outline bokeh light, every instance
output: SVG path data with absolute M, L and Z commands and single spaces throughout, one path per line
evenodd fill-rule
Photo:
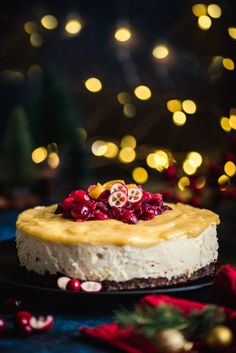
M 58 26 L 58 22 L 55 16 L 51 15 L 46 15 L 41 18 L 41 23 L 43 27 L 49 30 L 53 30 L 54 29 Z
M 41 34 L 39 33 L 32 33 L 30 36 L 30 44 L 34 47 L 38 47 L 42 46 L 43 42 L 43 38 Z
M 215 18 L 220 18 L 222 12 L 220 6 L 216 4 L 210 4 L 209 6 L 208 4 L 207 11 L 208 13 L 211 17 L 217 19 Z
M 202 157 L 200 153 L 193 151 L 194 152 L 190 152 L 187 156 L 187 159 L 189 162 L 194 168 L 198 168 L 202 163 Z
M 144 85 L 139 85 L 141 86 L 136 87 L 134 91 L 135 96 L 139 99 L 142 100 L 146 100 L 150 99 L 152 95 L 151 91 L 148 87 Z
M 181 191 L 184 191 L 186 188 L 187 187 L 190 185 L 190 179 L 186 176 L 184 176 L 180 178 L 178 182 L 178 186 Z
M 121 141 L 121 146 L 122 148 L 127 147 L 131 147 L 133 149 L 137 148 L 136 147 L 137 142 L 136 141 L 135 137 L 131 135 L 127 135 L 123 137 Z
M 123 110 L 123 114 L 128 118 L 133 118 L 136 114 L 137 111 L 135 105 L 130 103 L 128 103 L 124 105 Z
M 185 112 L 189 114 L 194 114 L 196 111 L 196 103 L 195 105 L 194 101 L 190 100 L 184 100 L 182 104 L 182 107 Z
M 127 27 L 118 27 L 114 35 L 115 39 L 120 42 L 128 42 L 126 41 L 130 40 L 132 34 L 131 33 L 130 29 Z
M 182 110 L 181 109 L 181 101 L 176 99 L 171 99 L 173 100 L 169 100 L 167 103 L 167 108 L 170 112 L 174 113 L 174 112 Z
M 125 147 L 121 149 L 119 153 L 119 160 L 123 163 L 130 163 L 134 161 L 136 156 L 136 153 L 134 149 L 130 147 Z
M 229 119 L 229 124 L 232 129 L 236 130 L 236 115 L 231 115 Z
M 102 87 L 102 83 L 101 82 L 98 78 L 92 77 L 88 79 L 85 82 L 85 87 L 91 92 L 96 93 L 100 91 L 101 91 Z
M 230 181 L 229 177 L 226 175 L 225 174 L 221 175 L 218 179 L 218 183 L 223 186 L 227 185 Z
M 198 4 L 194 4 L 192 7 L 192 11 L 195 16 L 198 17 L 206 15 L 207 11 L 207 8 L 205 4 L 200 3 Z
M 38 164 L 44 161 L 47 157 L 48 153 L 47 154 L 47 149 L 44 147 L 43 146 L 36 148 L 32 153 L 32 159 L 34 163 Z
M 233 177 L 234 176 L 236 172 L 236 168 L 235 164 L 231 161 L 227 161 L 224 166 L 224 171 L 229 177 Z
M 24 24 L 24 29 L 26 33 L 31 34 L 35 32 L 37 32 L 38 28 L 38 26 L 35 22 L 31 21 L 29 21 Z
M 169 48 L 168 50 L 167 46 L 163 45 L 160 44 L 160 45 L 155 46 L 152 52 L 153 56 L 158 59 L 162 59 L 166 58 L 169 54 Z
M 111 158 L 113 158 L 117 156 L 118 152 L 118 147 L 115 143 L 111 142 L 107 142 L 106 145 L 106 150 L 104 154 L 104 157 Z
M 234 66 L 234 61 L 232 59 L 228 58 L 224 58 L 223 60 L 223 64 L 224 68 L 230 71 L 234 70 L 235 64 Z
M 231 131 L 231 127 L 230 123 L 229 118 L 225 117 L 221 117 L 220 120 L 220 124 L 222 128 L 224 131 L 229 132 Z
M 107 149 L 107 146 L 105 142 L 101 140 L 98 140 L 96 141 L 92 144 L 91 150 L 92 152 L 95 156 L 102 156 L 106 153 Z
M 195 173 L 197 169 L 197 168 L 192 165 L 188 159 L 186 159 L 183 163 L 183 169 L 186 174 L 191 175 L 195 174 Z
M 212 22 L 210 18 L 210 17 L 203 15 L 205 16 L 200 16 L 198 19 L 198 25 L 200 29 L 204 30 L 208 30 L 211 26 Z
M 33 64 L 28 68 L 27 73 L 27 74 L 29 77 L 37 75 L 41 75 L 43 71 L 40 65 L 36 64 Z
M 132 176 L 135 182 L 139 184 L 143 184 L 147 182 L 148 178 L 148 173 L 146 169 L 142 167 L 136 167 L 132 172 Z
M 48 165 L 49 165 L 51 169 L 55 169 L 59 166 L 60 162 L 60 160 L 58 154 L 55 152 L 51 152 L 48 156 L 47 162 L 48 160 Z
M 82 29 L 82 25 L 80 21 L 78 19 L 74 18 L 73 19 L 69 19 L 66 24 L 65 27 L 65 29 L 68 34 L 73 36 L 78 34 L 81 30 Z
M 180 126 L 184 125 L 186 121 L 186 116 L 184 112 L 180 111 L 176 111 L 173 115 L 172 119 L 175 125 Z
M 129 93 L 127 92 L 120 92 L 119 94 L 118 92 L 117 98 L 118 102 L 123 105 L 126 104 L 130 103 L 131 102 L 131 98 Z
M 228 32 L 229 36 L 233 39 L 236 39 L 236 27 L 230 27 L 228 28 Z

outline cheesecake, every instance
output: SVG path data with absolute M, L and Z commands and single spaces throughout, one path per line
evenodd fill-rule
M 63 275 L 76 278 L 82 281 L 94 281 L 101 282 L 104 289 L 111 291 L 118 290 L 172 286 L 185 283 L 214 274 L 218 255 L 218 243 L 216 227 L 219 223 L 219 216 L 210 210 L 196 208 L 189 205 L 179 203 L 173 204 L 164 204 L 160 194 L 153 194 L 143 190 L 140 186 L 125 184 L 122 180 L 90 186 L 87 191 L 79 190 L 73 191 L 58 205 L 36 207 L 22 212 L 18 217 L 16 224 L 16 243 L 19 263 L 28 271 L 42 275 Z

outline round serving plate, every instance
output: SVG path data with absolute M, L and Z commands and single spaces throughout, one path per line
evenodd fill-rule
M 32 298 L 35 297 L 55 302 L 62 301 L 65 303 L 82 304 L 87 303 L 96 305 L 99 303 L 108 304 L 133 302 L 134 300 L 146 295 L 155 294 L 164 294 L 196 300 L 201 300 L 206 302 L 210 300 L 210 288 L 212 284 L 212 278 L 207 277 L 199 280 L 182 285 L 171 287 L 132 290 L 114 291 L 110 292 L 106 291 L 101 291 L 96 293 L 64 291 L 56 287 L 56 279 L 52 280 L 42 276 L 31 276 L 18 265 L 16 250 L 14 240 L 0 241 L 0 285 L 1 291 L 5 291 L 11 294 L 25 296 Z M 38 277 L 42 279 L 39 281 Z

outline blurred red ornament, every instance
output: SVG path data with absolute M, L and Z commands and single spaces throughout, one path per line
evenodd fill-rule
M 170 180 L 175 180 L 177 176 L 177 167 L 174 165 L 170 165 L 165 171 L 165 173 L 166 177 Z
M 190 204 L 195 207 L 199 207 L 201 203 L 201 200 L 199 196 L 195 195 L 195 197 L 194 195 L 190 201 Z
M 231 153 L 227 153 L 226 157 L 226 161 L 231 161 L 235 163 L 236 159 L 233 153 L 229 152 Z
M 171 200 L 173 196 L 173 192 L 172 189 L 168 188 L 163 191 L 163 197 L 164 201 L 167 200 L 165 201 L 169 201 Z

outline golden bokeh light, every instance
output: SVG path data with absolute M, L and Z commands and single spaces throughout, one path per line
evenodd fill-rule
M 46 15 L 41 18 L 41 23 L 43 27 L 49 30 L 53 30 L 54 29 L 58 26 L 58 22 L 55 16 L 51 15 Z
M 102 156 L 106 153 L 107 149 L 107 146 L 105 142 L 101 140 L 98 140 L 96 141 L 92 144 L 91 150 L 92 152 L 95 156 Z
M 44 161 L 47 157 L 48 153 L 47 154 L 47 149 L 44 147 L 42 146 L 37 148 L 32 152 L 32 156 L 31 156 L 34 163 L 38 164 Z
M 223 64 L 224 68 L 230 71 L 234 70 L 235 65 L 233 60 L 229 58 L 224 58 L 223 60 Z
M 130 39 L 132 35 L 130 29 L 127 27 L 118 27 L 114 35 L 115 39 L 120 42 L 126 42 Z
M 227 161 L 224 166 L 224 171 L 229 177 L 233 177 L 234 176 L 236 172 L 236 168 L 235 164 L 231 161 Z
M 202 157 L 200 153 L 193 151 L 194 152 L 190 152 L 187 156 L 187 159 L 191 165 L 195 168 L 201 167 L 200 166 L 202 163 Z
M 130 103 L 131 102 L 131 98 L 129 93 L 127 92 L 120 92 L 119 94 L 118 92 L 117 98 L 118 102 L 123 105 L 126 104 Z
M 184 161 L 183 164 L 183 169 L 186 174 L 191 175 L 195 174 L 195 173 L 197 169 L 197 168 L 192 165 L 188 159 Z
M 211 17 L 217 19 L 215 18 L 220 18 L 220 17 L 222 13 L 220 6 L 216 4 L 210 4 L 209 6 L 208 4 L 207 11 L 208 13 Z
M 30 36 L 30 44 L 34 47 L 38 47 L 42 46 L 43 42 L 43 38 L 41 34 L 39 33 L 32 33 Z
M 161 150 L 157 150 L 156 152 L 155 150 L 155 157 L 156 165 L 156 169 L 160 170 L 161 171 L 169 167 L 169 160 L 168 155 L 165 151 Z
M 136 153 L 134 149 L 130 147 L 125 147 L 121 149 L 119 153 L 119 160 L 123 163 L 130 163 L 134 161 L 136 156 Z
M 33 21 L 29 21 L 24 24 L 24 29 L 26 33 L 31 34 L 37 32 L 38 29 L 38 25 L 34 22 Z
M 220 124 L 223 130 L 227 132 L 230 132 L 231 131 L 231 127 L 229 118 L 225 117 L 221 117 L 220 120 Z
M 83 141 L 85 141 L 87 138 L 87 132 L 85 128 L 81 127 L 80 127 L 75 130 L 77 131 L 79 138 Z
M 187 187 L 190 185 L 190 179 L 186 176 L 184 176 L 180 178 L 178 182 L 178 186 L 181 191 L 184 191 L 186 188 Z
M 55 169 L 59 166 L 60 162 L 60 160 L 58 154 L 55 152 L 51 152 L 48 157 L 48 165 L 49 165 L 51 169 Z
M 181 101 L 176 99 L 171 99 L 173 100 L 169 100 L 167 103 L 167 108 L 170 112 L 175 113 L 176 111 L 180 111 L 181 109 Z
M 163 59 L 167 57 L 169 54 L 169 50 L 167 46 L 165 45 L 160 44 L 160 45 L 155 46 L 152 52 L 152 54 L 155 58 L 159 59 Z
M 141 167 L 136 167 L 132 172 L 132 176 L 135 182 L 139 184 L 143 184 L 147 182 L 148 178 L 148 173 L 145 168 Z
M 198 19 L 198 25 L 200 29 L 204 30 L 208 30 L 211 26 L 212 22 L 209 16 L 207 16 L 203 15 L 205 16 L 200 16 Z
M 128 103 L 129 104 L 125 104 L 123 108 L 123 113 L 125 116 L 125 117 L 129 118 L 133 118 L 136 114 L 137 111 L 135 106 L 134 104 Z
M 148 87 L 144 85 L 140 85 L 135 88 L 134 93 L 137 98 L 141 100 L 146 100 L 150 99 L 152 95 L 151 91 Z
M 98 78 L 92 77 L 88 79 L 87 79 L 84 84 L 87 89 L 88 90 L 93 93 L 96 93 L 102 90 L 102 85 L 101 81 Z
M 203 176 L 201 176 L 197 178 L 195 182 L 195 187 L 198 189 L 202 189 L 206 184 L 206 178 Z
M 156 158 L 156 154 L 154 153 L 150 153 L 146 158 L 146 162 L 149 167 L 152 168 L 156 168 L 157 166 Z
M 107 142 L 106 145 L 106 150 L 104 154 L 104 157 L 109 158 L 113 158 L 117 156 L 118 152 L 118 147 L 115 143 L 111 142 Z
M 235 130 L 236 130 L 236 115 L 231 115 L 229 119 L 229 123 L 231 128 Z
M 172 119 L 175 125 L 180 126 L 184 125 L 186 121 L 186 116 L 184 112 L 180 111 L 175 111 L 177 112 L 174 112 Z
M 82 25 L 80 21 L 78 19 L 74 18 L 73 19 L 69 19 L 66 24 L 65 27 L 65 29 L 68 34 L 73 36 L 78 34 L 81 30 L 82 29 Z
M 189 114 L 194 114 L 196 111 L 196 105 L 194 101 L 190 100 L 184 100 L 182 104 L 182 107 L 185 112 Z
M 200 3 L 198 4 L 194 4 L 192 7 L 192 11 L 195 16 L 198 17 L 206 15 L 207 11 L 207 8 L 205 4 Z
M 236 27 L 230 27 L 228 28 L 228 32 L 229 36 L 233 39 L 236 39 Z
M 223 186 L 227 185 L 230 181 L 229 177 L 226 175 L 225 174 L 221 175 L 218 179 L 218 183 Z
M 137 142 L 135 137 L 131 135 L 127 135 L 123 137 L 121 141 L 121 146 L 122 148 L 127 147 L 131 147 L 133 149 L 137 148 L 136 147 Z

